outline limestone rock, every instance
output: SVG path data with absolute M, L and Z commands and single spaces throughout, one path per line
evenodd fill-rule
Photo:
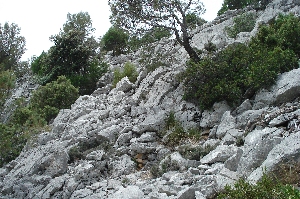
M 261 92 L 257 94 L 255 98 L 255 103 L 262 102 L 266 104 L 279 104 L 292 101 L 296 98 L 300 96 L 300 79 L 298 78 L 300 74 L 300 69 L 294 69 L 294 70 L 284 73 L 279 76 L 277 81 L 275 85 L 270 89 L 270 91 L 265 90 L 259 91 Z
M 233 145 L 218 145 L 216 149 L 212 151 L 207 155 L 203 157 L 200 161 L 203 164 L 210 164 L 218 162 L 224 162 L 233 155 L 237 152 L 237 147 Z

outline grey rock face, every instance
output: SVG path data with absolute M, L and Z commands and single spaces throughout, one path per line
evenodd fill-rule
M 268 154 L 266 158 L 259 167 L 250 174 L 248 178 L 249 181 L 256 182 L 262 177 L 264 170 L 264 168 L 267 168 L 270 172 L 282 163 L 291 161 L 292 162 L 299 163 L 300 153 L 300 145 L 299 140 L 300 136 L 300 132 L 299 131 L 295 133 L 286 138 L 279 144 L 273 147 L 273 148 Z
M 203 157 L 200 161 L 203 164 L 210 164 L 218 162 L 224 162 L 233 155 L 237 152 L 237 147 L 232 145 L 219 145 L 218 147 L 207 155 Z
M 135 64 L 139 75 L 135 83 L 130 82 L 126 76 L 113 89 L 111 85 L 113 73 L 109 73 L 99 81 L 99 88 L 91 95 L 82 96 L 68 109 L 61 110 L 50 126 L 52 130 L 39 134 L 25 147 L 20 156 L 0 169 L 0 198 L 129 198 L 162 199 L 195 198 L 199 199 L 214 198 L 217 192 L 223 189 L 226 184 L 232 184 L 240 177 L 246 177 L 251 181 L 256 182 L 261 178 L 263 169 L 276 170 L 283 163 L 299 163 L 300 159 L 299 133 L 300 127 L 299 78 L 299 69 L 280 75 L 276 84 L 269 90 L 262 90 L 252 99 L 246 99 L 235 111 L 224 102 L 215 103 L 211 110 L 201 110 L 193 104 L 183 100 L 184 89 L 176 77 L 185 69 L 188 56 L 183 48 L 175 44 L 172 40 L 165 39 L 154 44 L 148 53 L 162 53 L 168 64 L 159 66 L 150 70 L 140 63 L 143 51 L 117 57 L 106 56 L 110 69 L 121 68 L 128 60 Z M 276 1 L 271 3 L 265 11 L 254 11 L 249 7 L 244 10 L 229 11 L 215 20 L 198 28 L 192 42 L 193 46 L 202 50 L 206 42 L 211 41 L 218 47 L 222 48 L 234 42 L 246 42 L 257 32 L 260 24 L 264 24 L 280 13 L 292 12 L 300 14 L 299 1 Z M 180 140 L 179 146 L 165 146 L 162 139 L 166 130 L 165 123 L 167 117 L 172 111 L 177 121 L 187 133 L 191 128 L 199 139 L 183 135 L 187 138 Z M 233 25 L 232 17 L 240 14 L 245 11 L 255 12 L 258 17 L 254 30 L 248 33 L 240 33 L 236 39 L 229 38 L 223 28 Z
M 225 101 L 220 103 L 215 103 L 213 106 L 213 111 L 211 111 L 205 110 L 202 114 L 202 118 L 200 122 L 200 126 L 204 128 L 210 128 L 214 126 L 216 124 L 220 122 L 222 117 L 225 112 L 230 110 L 230 108 Z
M 299 97 L 300 89 L 300 81 L 299 77 L 300 73 L 300 69 L 295 69 L 295 70 L 281 74 L 278 78 L 278 80 L 275 85 L 271 88 L 271 91 L 263 90 L 255 96 L 255 103 L 257 103 L 261 102 L 269 105 L 270 104 L 279 104 L 288 102 L 292 101 L 296 98 Z

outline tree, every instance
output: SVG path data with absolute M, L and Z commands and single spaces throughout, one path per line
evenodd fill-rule
M 129 35 L 125 33 L 122 29 L 115 27 L 111 27 L 105 34 L 102 38 L 101 41 L 102 45 L 103 45 L 102 49 L 108 51 L 113 51 L 113 56 L 117 56 L 125 52 L 127 45 L 129 37 Z
M 200 0 L 109 0 L 109 4 L 111 8 L 112 15 L 111 16 L 111 20 L 113 24 L 123 28 L 135 34 L 144 34 L 150 30 L 154 28 L 162 28 L 166 29 L 175 34 L 176 39 L 185 49 L 189 55 L 191 59 L 197 62 L 201 60 L 195 50 L 190 46 L 190 41 L 193 36 L 189 30 L 187 19 L 187 15 L 193 13 L 197 16 L 202 15 L 205 11 L 203 4 Z
M 25 50 L 25 46 L 26 42 L 24 37 L 20 35 L 20 28 L 15 23 L 9 24 L 6 22 L 3 27 L 0 23 L 0 63 L 3 67 L 2 70 L 15 69 L 18 67 L 20 60 L 21 56 L 24 54 Z
M 224 0 L 224 1 L 221 8 L 218 12 L 218 16 L 219 16 L 224 13 L 228 10 L 240 9 L 245 7 L 251 5 L 255 8 L 258 9 L 265 9 L 265 7 L 272 1 L 270 0 Z
M 207 21 L 201 18 L 194 13 L 190 13 L 186 15 L 186 20 L 189 28 L 193 29 L 197 27 L 197 26 L 201 26 L 205 23 L 207 22 Z
M 5 100 L 8 96 L 9 92 L 13 87 L 14 89 L 15 79 L 15 75 L 9 70 L 5 70 L 7 71 L 0 71 L 0 107 L 2 106 L 5 101 Z
M 59 76 L 57 80 L 40 87 L 33 93 L 30 103 L 30 110 L 34 111 L 40 115 L 44 119 L 48 122 L 52 119 L 56 117 L 60 109 L 70 108 L 70 107 L 75 101 L 78 97 L 78 89 L 75 88 L 67 78 L 63 76 Z
M 87 12 L 79 12 L 81 13 L 67 15 L 67 21 L 63 26 L 62 30 L 56 35 L 50 37 L 50 39 L 54 44 L 47 53 L 43 53 L 32 62 L 31 67 L 34 73 L 40 76 L 43 84 L 56 80 L 58 76 L 64 75 L 71 80 L 73 85 L 80 87 L 80 94 L 89 94 L 96 88 L 96 82 L 106 70 L 106 64 L 102 63 L 99 56 L 100 43 L 92 35 L 93 31 L 91 18 Z

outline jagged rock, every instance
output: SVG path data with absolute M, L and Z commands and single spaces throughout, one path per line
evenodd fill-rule
M 280 115 L 269 122 L 269 126 L 271 127 L 280 126 L 286 124 L 290 121 L 299 117 L 300 117 L 300 111 L 299 109 L 293 112 Z
M 115 90 L 116 89 L 118 91 L 129 92 L 127 91 L 131 90 L 134 84 L 130 82 L 130 81 L 127 76 L 123 78 L 117 83 Z
M 127 132 L 129 133 L 121 133 L 116 142 L 117 147 L 118 146 L 121 146 L 128 145 L 130 141 L 133 137 L 133 135 L 132 131 Z
M 165 165 L 168 165 L 168 169 L 174 170 L 184 170 L 186 169 L 188 165 L 188 161 L 184 158 L 183 158 L 179 152 L 175 152 L 167 156 L 160 162 L 160 166 L 161 170 L 164 170 Z
M 110 163 L 109 167 L 111 168 L 110 171 L 111 172 L 113 176 L 117 176 L 129 174 L 134 171 L 136 170 L 136 163 L 131 160 L 133 159 L 129 156 L 125 154 L 126 155 L 124 155 L 120 157 L 116 160 Z
M 268 154 L 266 158 L 259 167 L 255 170 L 249 175 L 248 180 L 252 182 L 256 182 L 262 178 L 264 172 L 268 172 L 272 171 L 278 167 L 280 168 L 280 164 L 292 162 L 290 163 L 299 163 L 300 147 L 300 141 L 299 143 L 300 135 L 300 131 L 297 132 L 287 137 L 279 144 L 274 147 L 273 148 Z
M 226 111 L 223 115 L 221 119 L 221 123 L 218 126 L 216 134 L 217 138 L 219 138 L 219 139 L 225 136 L 226 133 L 230 130 L 234 128 L 235 128 L 236 124 L 235 122 L 236 118 L 232 116 L 231 117 L 230 111 Z
M 259 167 L 266 158 L 271 150 L 282 141 L 282 139 L 281 135 L 283 131 L 282 129 L 272 128 L 266 128 L 262 130 L 255 130 L 248 134 L 245 139 L 245 144 L 243 150 L 243 154 L 238 165 L 237 171 L 241 174 L 246 176 L 249 174 L 258 167 Z
M 276 169 L 285 161 L 299 162 L 299 103 L 293 102 L 288 105 L 284 102 L 290 102 L 299 96 L 299 69 L 281 75 L 276 85 L 268 91 L 262 91 L 255 97 L 244 101 L 235 111 L 224 102 L 216 103 L 211 110 L 200 110 L 197 106 L 183 100 L 184 87 L 176 78 L 186 67 L 186 62 L 189 58 L 185 50 L 171 40 L 165 39 L 153 45 L 153 53 L 172 53 L 165 58 L 168 66 L 160 66 L 152 71 L 139 62 L 142 56 L 142 50 L 126 55 L 115 57 L 105 55 L 111 71 L 122 66 L 128 61 L 135 64 L 139 75 L 136 82 L 132 84 L 125 76 L 113 90 L 111 83 L 113 72 L 107 73 L 98 83 L 99 88 L 91 95 L 82 96 L 68 109 L 61 110 L 51 125 L 50 130 L 34 137 L 26 146 L 18 158 L 0 169 L 0 198 L 135 198 L 158 199 L 193 198 L 214 198 L 216 193 L 224 188 L 225 184 L 232 184 L 238 177 L 244 175 L 250 180 L 256 181 L 261 177 L 263 168 Z M 240 10 L 227 11 L 225 14 L 195 30 L 196 35 L 192 40 L 192 45 L 200 50 L 210 41 L 220 48 L 236 42 L 246 42 L 257 33 L 259 26 L 266 23 L 280 13 L 292 12 L 300 14 L 299 1 L 292 0 L 284 1 L 275 0 L 263 11 L 255 11 L 250 7 Z M 203 150 L 217 147 L 199 161 L 186 159 L 178 153 L 180 146 L 169 148 L 162 143 L 160 136 L 165 127 L 165 120 L 171 110 L 185 130 L 202 128 L 201 141 L 192 139 L 182 140 L 186 146 L 203 146 Z M 232 17 L 248 11 L 255 12 L 258 16 L 254 30 L 248 33 L 241 33 L 235 38 L 229 38 L 224 32 L 224 28 L 233 25 Z M 74 153 L 73 149 L 78 149 L 79 156 L 72 161 L 68 161 Z M 155 169 L 168 172 L 156 176 Z M 246 136 L 242 147 L 243 136 Z M 282 107 L 276 106 L 282 103 Z
M 225 112 L 230 110 L 230 108 L 227 104 L 226 102 L 221 102 L 219 103 L 215 103 L 213 106 L 213 111 L 211 111 L 205 110 L 202 114 L 202 118 L 200 122 L 200 126 L 203 128 L 210 128 L 219 123 L 222 117 Z
M 296 98 L 300 96 L 300 79 L 298 78 L 300 74 L 300 69 L 295 69 L 293 70 L 279 75 L 278 79 L 275 85 L 268 91 L 264 89 L 259 92 L 256 96 L 255 99 L 255 103 L 257 103 L 261 102 L 267 105 L 272 104 L 279 104 L 293 101 Z
M 160 130 L 164 127 L 164 120 L 166 116 L 165 112 L 163 111 L 161 111 L 154 115 L 151 115 L 153 114 L 147 116 L 144 120 L 144 121 L 137 125 L 133 127 L 132 131 L 136 133 L 141 134 L 147 131 L 152 131 L 156 132 Z
M 234 144 L 239 145 L 243 144 L 240 142 L 243 142 L 243 137 L 245 133 L 243 130 L 237 129 L 232 129 L 228 130 L 226 134 L 222 139 L 221 144 L 225 145 L 229 145 Z
M 225 168 L 224 168 L 219 171 L 215 178 L 217 186 L 216 189 L 217 190 L 219 191 L 224 190 L 225 186 L 228 185 L 233 185 L 238 179 L 239 178 L 237 173 L 235 172 L 233 172 Z
M 237 154 L 235 154 L 224 162 L 224 167 L 230 170 L 231 171 L 237 171 L 238 165 L 243 154 L 243 150 L 240 148 L 239 148 L 236 153 Z
M 218 162 L 224 162 L 233 155 L 237 152 L 237 147 L 233 145 L 218 145 L 217 148 L 212 151 L 207 155 L 203 157 L 200 161 L 203 164 L 210 164 Z
M 132 186 L 130 185 L 125 188 L 121 187 L 120 188 L 118 191 L 111 195 L 113 196 L 109 197 L 112 199 L 120 199 L 124 198 L 133 199 L 138 199 L 143 198 L 144 195 L 143 190 L 142 192 L 138 186 Z
M 243 113 L 244 112 L 252 109 L 252 105 L 249 99 L 246 99 L 237 109 L 236 107 L 235 114 L 236 114 L 238 115 Z

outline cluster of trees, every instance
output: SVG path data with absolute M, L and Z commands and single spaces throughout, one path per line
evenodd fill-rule
M 263 9 L 273 0 L 224 0 L 224 1 L 221 8 L 218 12 L 218 15 L 220 15 L 224 13 L 228 10 L 240 9 L 251 5 L 252 6 L 257 9 Z
M 67 77 L 75 87 L 78 87 L 81 95 L 86 94 L 90 94 L 95 90 L 97 81 L 107 70 L 107 64 L 102 61 L 100 55 L 100 43 L 93 35 L 94 29 L 92 26 L 92 22 L 89 14 L 85 12 L 79 12 L 81 13 L 67 15 L 67 21 L 59 33 L 50 37 L 50 40 L 55 44 L 46 52 L 42 52 L 40 56 L 34 57 L 31 66 L 33 73 L 38 75 L 41 83 L 43 85 L 57 79 L 58 77 L 63 75 Z

